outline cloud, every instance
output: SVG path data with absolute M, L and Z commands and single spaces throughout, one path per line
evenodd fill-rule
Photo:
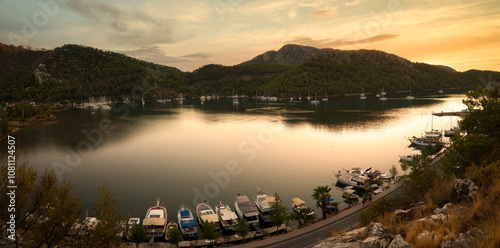
M 117 52 L 136 58 L 150 62 L 167 65 L 170 64 L 187 63 L 199 61 L 203 61 L 212 57 L 210 54 L 201 52 L 179 56 L 167 56 L 160 46 L 155 45 L 150 46 L 143 46 L 137 49 L 131 50 L 121 51 L 117 51 Z
M 369 43 L 396 38 L 399 35 L 395 34 L 386 34 L 370 37 L 365 39 L 357 40 L 350 40 L 352 41 L 342 39 L 336 40 L 325 39 L 317 40 L 311 38 L 306 36 L 297 37 L 285 42 L 287 44 L 295 44 L 311 46 L 319 48 L 328 48 L 345 46 L 352 45 L 364 44 Z
M 159 46 L 144 46 L 134 50 L 121 51 L 117 51 L 118 53 L 122 53 L 129 56 L 150 62 L 161 64 L 170 64 L 177 63 L 190 62 L 190 60 L 172 56 L 166 56 Z
M 326 10 L 319 11 L 312 13 L 312 16 L 318 18 L 326 18 L 334 16 L 337 12 L 337 7 L 336 7 Z
M 105 24 L 119 31 L 127 31 L 131 29 L 134 24 L 138 23 L 153 24 L 157 24 L 156 20 L 148 15 L 136 9 L 132 11 L 125 11 L 105 2 L 86 0 L 73 0 L 68 2 L 65 6 L 82 15 L 99 23 Z
M 362 2 L 359 0 L 353 0 L 355 1 L 351 1 L 345 2 L 345 6 L 353 6 L 358 5 Z
M 211 55 L 207 53 L 203 53 L 199 52 L 201 53 L 197 53 L 180 56 L 183 58 L 188 59 L 200 60 L 198 59 L 206 59 L 211 57 Z

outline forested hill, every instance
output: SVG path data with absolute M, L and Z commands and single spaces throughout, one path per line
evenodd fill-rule
M 375 50 L 363 50 L 347 51 L 331 49 L 321 49 L 296 45 L 286 45 L 278 51 L 271 51 L 258 56 L 251 60 L 235 66 L 207 65 L 192 72 L 183 72 L 175 68 L 151 63 L 132 58 L 121 54 L 78 45 L 67 45 L 51 50 L 37 50 L 0 44 L 0 102 L 11 101 L 32 100 L 44 102 L 49 101 L 74 100 L 83 101 L 91 97 L 105 96 L 116 99 L 145 96 L 146 99 L 173 97 L 181 93 L 185 96 L 213 95 L 227 96 L 234 94 L 254 96 L 265 95 L 281 97 L 302 96 L 316 92 L 319 96 L 358 93 L 363 90 L 367 93 L 375 93 L 384 88 L 387 92 L 409 90 L 410 86 L 413 91 L 458 87 L 469 87 L 474 82 L 500 81 L 500 72 L 471 70 L 466 72 L 457 72 L 448 67 L 411 62 L 398 56 Z
M 162 89 L 174 89 L 189 90 L 185 87 L 181 87 L 180 83 L 185 83 L 186 73 L 174 68 L 138 60 L 121 54 L 78 45 L 67 45 L 51 50 L 40 50 L 36 51 L 12 46 L 0 45 L 1 72 L 0 81 L 0 100 L 7 101 L 34 100 L 43 102 L 48 101 L 73 100 L 85 100 L 91 97 L 107 96 L 117 99 L 124 97 L 128 98 L 132 95 L 140 95 L 147 92 L 154 92 L 155 96 L 162 93 Z

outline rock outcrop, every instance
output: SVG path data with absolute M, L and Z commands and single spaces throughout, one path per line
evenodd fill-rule
M 458 179 L 453 183 L 452 190 L 452 200 L 456 202 L 459 202 L 463 200 L 471 197 L 478 192 L 478 188 L 472 180 L 468 179 Z
M 404 240 L 398 240 L 393 244 L 393 242 L 394 238 L 389 234 L 389 229 L 384 226 L 380 223 L 373 223 L 365 227 L 361 228 L 336 236 L 327 239 L 323 242 L 313 247 L 316 248 L 340 248 L 338 247 L 347 248 L 353 247 L 376 248 L 384 248 L 389 247 L 392 243 L 394 248 L 398 247 L 402 247 L 406 248 L 408 246 L 400 246 Z

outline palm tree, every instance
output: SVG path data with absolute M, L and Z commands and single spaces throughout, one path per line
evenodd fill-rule
M 339 207 L 338 209 L 338 204 L 339 206 L 340 202 L 333 202 L 329 204 L 331 205 L 329 206 L 332 206 L 334 210 L 335 215 L 336 214 L 340 212 Z
M 327 213 L 327 204 L 330 197 L 331 197 L 330 192 L 332 188 L 329 188 L 327 184 L 326 186 L 318 186 L 318 187 L 314 189 L 314 193 L 312 196 L 317 202 L 317 206 L 321 206 L 322 209 L 323 219 L 326 219 Z

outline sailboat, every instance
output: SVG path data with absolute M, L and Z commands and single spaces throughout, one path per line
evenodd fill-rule
M 410 95 L 405 97 L 407 98 L 405 99 L 409 100 L 413 100 L 414 98 L 411 94 L 411 84 L 410 86 Z
M 451 137 L 456 134 L 460 133 L 461 131 L 460 127 L 457 126 L 453 127 L 452 124 L 452 118 L 454 117 L 450 116 L 451 120 L 450 118 L 450 128 L 449 130 L 445 130 L 444 132 L 444 136 L 447 137 Z
M 317 93 L 316 91 L 315 98 L 314 100 L 311 100 L 311 104 L 319 104 L 319 102 L 321 101 L 317 100 Z
M 366 97 L 364 93 L 364 88 L 362 88 L 362 93 L 360 95 L 360 99 L 362 100 L 366 99 Z
M 431 131 L 425 131 L 425 134 L 428 135 L 438 135 L 441 139 L 442 135 L 442 132 L 436 129 L 437 130 L 433 129 L 433 116 L 435 115 L 432 115 L 431 118 Z

